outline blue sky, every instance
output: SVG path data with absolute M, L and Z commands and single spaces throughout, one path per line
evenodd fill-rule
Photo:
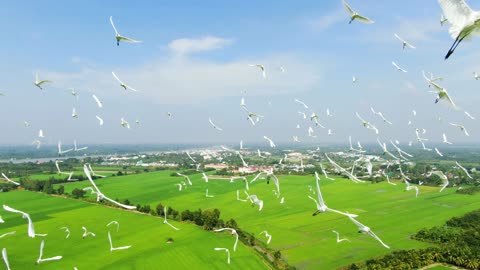
M 82 1 L 63 4 L 57 1 L 14 1 L 0 7 L 0 28 L 5 38 L 0 51 L 2 80 L 0 84 L 0 111 L 4 128 L 0 138 L 0 144 L 29 144 L 36 138 L 39 129 L 43 129 L 46 137 L 43 141 L 51 144 L 61 140 L 65 146 L 76 140 L 80 143 L 211 143 L 236 142 L 243 138 L 245 143 L 262 142 L 265 135 L 279 142 L 291 142 L 294 134 L 303 142 L 314 143 L 347 142 L 349 135 L 363 142 L 374 142 L 378 136 L 363 127 L 355 115 L 356 111 L 379 128 L 381 141 L 397 139 L 404 144 L 415 139 L 414 127 L 427 129 L 425 136 L 434 142 L 440 141 L 444 132 L 454 143 L 477 142 L 480 129 L 475 121 L 466 117 L 463 110 L 480 117 L 478 106 L 480 81 L 473 79 L 472 71 L 480 72 L 478 41 L 463 42 L 448 61 L 442 59 L 453 41 L 448 32 L 448 25 L 440 26 L 439 19 L 442 11 L 437 1 L 384 1 L 352 0 L 348 3 L 360 13 L 376 21 L 369 25 L 357 22 L 350 23 L 347 14 L 339 1 L 187 1 Z M 462 110 L 456 111 L 442 103 L 434 104 L 435 94 L 430 93 L 421 73 L 422 69 L 445 78 L 442 84 Z M 297 111 L 305 111 L 294 98 L 302 99 L 318 115 L 325 130 L 301 118 Z M 112 16 L 121 35 L 144 41 L 138 44 L 121 43 L 117 48 L 108 16 Z M 239 105 L 243 89 L 248 109 L 265 116 L 255 127 L 246 118 L 246 113 Z M 125 92 L 110 75 L 112 70 L 126 83 L 138 89 L 139 93 Z M 41 91 L 32 84 L 36 71 L 42 79 L 49 79 L 54 82 Z M 402 45 L 394 36 L 395 32 L 418 48 L 402 50 Z M 382 112 L 394 125 L 387 125 L 370 112 L 370 107 Z M 465 136 L 448 122 L 460 123 L 466 126 L 472 136 Z M 267 70 L 267 79 L 263 79 L 259 70 L 248 64 L 264 63 Z M 208 125 L 209 116 L 225 131 L 219 132 Z M 97 108 L 91 94 L 97 95 L 104 103 L 104 108 Z M 120 126 L 121 116 L 131 123 L 132 128 L 128 130 Z M 391 65 L 392 60 L 409 71 L 402 74 Z M 306 136 L 309 125 L 315 129 L 316 138 Z M 96 114 L 105 120 L 105 126 L 97 126 Z M 75 88 L 79 96 L 77 101 L 67 88 Z M 78 120 L 70 117 L 73 106 L 79 115 Z M 468 1 L 473 9 L 480 9 L 480 3 Z M 327 107 L 334 114 L 333 118 L 325 115 Z M 23 120 L 32 124 L 28 129 L 23 126 Z M 166 117 L 166 112 L 173 112 L 172 120 Z M 352 84 L 352 76 L 356 76 L 359 82 Z M 327 129 L 332 129 L 333 136 L 327 136 Z M 287 72 L 281 73 L 278 66 L 283 66 Z M 415 118 L 412 113 L 412 108 L 419 112 Z

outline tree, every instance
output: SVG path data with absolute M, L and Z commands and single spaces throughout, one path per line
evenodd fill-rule
M 72 192 L 72 196 L 73 194 L 74 198 L 78 199 L 79 198 L 83 198 L 85 194 L 85 191 L 81 189 L 75 188 Z
M 164 207 L 160 202 L 156 207 L 156 214 L 159 216 L 163 216 L 164 214 Z
M 57 190 L 57 193 L 60 195 L 64 194 L 64 186 L 62 185 L 61 184 Z
M 275 251 L 273 255 L 276 261 L 280 259 L 281 257 L 282 256 L 280 251 L 278 250 L 276 251 Z

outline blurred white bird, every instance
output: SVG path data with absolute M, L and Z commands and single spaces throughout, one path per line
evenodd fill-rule
M 38 264 L 40 264 L 42 262 L 49 261 L 58 260 L 62 259 L 62 256 L 56 256 L 48 258 L 43 259 L 42 256 L 43 258 L 44 241 L 45 240 L 42 240 L 40 246 L 40 252 L 39 257 L 36 262 Z
M 52 81 L 48 80 L 39 80 L 38 73 L 37 74 L 36 72 L 35 77 L 34 85 L 38 87 L 39 89 L 43 90 L 42 85 L 46 83 L 52 83 Z
M 451 26 L 449 29 L 450 36 L 455 39 L 453 44 L 445 56 L 445 61 L 454 52 L 457 47 L 465 38 L 470 39 L 474 35 L 479 35 L 480 19 L 480 12 L 472 10 L 467 4 L 464 0 L 439 0 L 439 2 L 444 14 Z
M 404 69 L 399 66 L 393 61 L 391 62 L 392 64 L 396 69 L 405 73 L 407 73 L 407 70 Z
M 473 120 L 475 120 L 475 117 L 474 117 L 469 113 L 466 111 L 464 111 L 465 115 L 468 115 L 466 116 Z
M 449 181 L 447 176 L 441 171 L 432 171 L 427 174 L 427 177 L 429 177 L 433 174 L 438 176 L 445 183 L 442 186 L 442 187 L 439 192 L 441 192 L 449 185 Z
M 248 66 L 257 67 L 262 71 L 262 75 L 265 80 L 266 78 L 266 71 L 264 65 L 260 64 L 251 64 Z
M 265 236 L 266 238 L 267 236 L 267 244 L 269 244 L 272 238 L 272 236 L 265 230 L 261 232 L 260 233 L 260 234 L 264 234 Z
M 276 146 L 274 142 L 269 138 L 267 136 L 263 136 L 263 138 L 269 142 L 270 147 L 275 148 Z
M 294 99 L 294 101 L 302 105 L 305 109 L 309 110 L 309 108 L 304 102 L 299 100 L 300 99 Z M 303 117 L 306 118 L 306 115 Z M 300 111 L 299 113 L 301 113 Z
M 82 237 L 83 239 L 90 235 L 92 236 L 96 236 L 95 233 L 91 232 L 88 232 L 87 228 L 83 226 L 82 227 L 82 228 L 84 232 L 82 235 Z
M 113 22 L 112 16 L 110 16 L 110 22 L 115 32 L 117 44 L 118 47 L 120 43 L 120 41 L 135 43 L 141 43 L 142 41 L 135 40 L 124 36 L 120 35 L 115 26 Z
M 5 181 L 6 180 L 8 182 L 9 182 L 18 186 L 21 184 L 10 179 L 3 173 L 1 173 L 1 174 Z
M 28 231 L 27 229 L 28 235 L 29 237 L 33 238 L 36 236 L 47 236 L 47 234 L 36 234 L 35 232 L 34 225 L 31 219 L 29 214 L 26 213 L 12 208 L 6 205 L 3 205 L 4 210 L 10 212 L 17 213 L 22 215 L 22 218 L 27 219 L 28 223 Z
M 108 227 L 113 224 L 116 225 L 116 232 L 120 231 L 119 230 L 120 225 L 118 221 L 112 220 L 114 221 L 109 222 L 106 226 Z
M 379 132 L 377 128 L 369 122 L 363 119 L 358 113 L 357 111 L 356 114 L 356 115 L 359 120 L 362 121 L 363 126 L 367 128 L 368 129 L 374 130 L 377 135 Z
M 443 143 L 447 144 L 451 144 L 453 143 L 449 142 L 447 138 L 445 133 L 443 133 Z
M 128 89 L 132 91 L 137 92 L 137 90 L 127 85 L 121 81 L 113 71 L 111 72 L 114 78 L 119 82 L 121 87 L 125 89 L 123 90 L 127 90 Z
M 211 119 L 210 117 L 209 120 L 209 121 L 211 125 L 212 125 L 214 129 L 216 129 L 220 131 L 223 131 L 223 129 L 214 124 L 212 120 Z
M 107 232 L 110 246 L 110 250 L 111 252 L 117 250 L 123 250 L 128 249 L 132 246 L 131 245 L 118 247 L 114 248 L 112 242 L 110 231 Z
M 122 116 L 121 121 L 121 126 L 125 127 L 129 129 L 130 129 L 130 127 L 129 122 L 127 122 Z
M 66 230 L 65 231 L 67 234 L 65 238 L 69 238 L 70 234 L 70 230 L 66 227 L 61 227 L 60 229 Z
M 469 134 L 465 127 L 463 125 L 452 123 L 450 122 L 449 124 L 453 126 L 457 127 L 462 131 L 463 131 L 466 136 L 469 136 Z
M 357 20 L 361 22 L 369 24 L 375 22 L 371 20 L 370 19 L 359 14 L 350 7 L 345 1 L 346 0 L 342 0 L 343 5 L 348 14 L 349 14 L 350 18 L 349 24 L 351 24 L 353 20 Z
M 473 179 L 473 177 L 469 174 L 468 170 L 459 164 L 458 161 L 455 161 L 455 162 L 458 167 L 459 168 L 466 174 L 468 178 Z
M 92 97 L 95 101 L 96 102 L 98 107 L 101 108 L 103 107 L 103 104 L 95 94 L 93 94 Z
M 39 138 L 44 138 L 44 134 L 42 129 L 40 129 L 38 135 Z
M 225 251 L 227 253 L 228 257 L 227 261 L 229 265 L 230 263 L 230 254 L 229 249 L 225 248 L 214 248 L 215 251 Z
M 176 174 L 179 176 L 181 176 L 185 178 L 187 180 L 189 185 L 192 185 L 192 183 L 189 177 L 189 176 L 182 174 L 177 172 Z
M 411 44 L 400 37 L 395 33 L 394 32 L 394 36 L 399 40 L 402 42 L 402 47 L 404 51 L 405 47 L 409 47 L 413 49 L 417 48 Z
M 6 266 L 7 270 L 10 270 L 9 261 L 8 262 L 8 257 L 7 253 L 6 248 L 3 248 L 2 251 L 2 257 Z
M 343 241 L 347 241 L 350 242 L 350 240 L 346 238 L 340 239 L 339 233 L 337 231 L 333 230 L 331 231 L 336 234 L 337 238 L 336 240 L 338 244 L 339 243 Z
M 180 229 L 174 226 L 167 221 L 167 208 L 168 207 L 164 206 L 164 221 L 163 223 L 168 225 L 175 230 L 178 230 L 176 231 L 180 230 Z
M 213 231 L 217 232 L 221 232 L 227 230 L 231 232 L 231 235 L 235 235 L 236 236 L 236 240 L 234 244 L 234 245 L 233 249 L 235 253 L 239 237 L 237 231 L 235 229 L 229 228 L 221 228 Z
M 104 122 L 104 120 L 100 117 L 97 115 L 96 118 L 99 122 L 99 125 L 102 126 L 103 126 Z
M 359 229 L 359 233 L 366 233 L 374 238 L 378 241 L 385 247 L 389 249 L 390 247 L 383 242 L 375 233 L 372 232 L 370 228 L 364 225 L 356 220 L 351 216 L 349 216 L 350 220 L 355 224 L 357 225 Z
M 441 157 L 443 157 L 443 155 L 439 150 L 438 148 L 434 147 L 434 149 L 438 156 L 439 155 Z

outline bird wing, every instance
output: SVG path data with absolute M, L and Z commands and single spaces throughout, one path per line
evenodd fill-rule
M 92 95 L 93 98 L 96 102 L 99 108 L 103 108 L 101 107 L 103 106 L 101 102 L 96 95 Z
M 6 211 L 10 212 L 17 213 L 21 214 L 25 216 L 30 216 L 27 213 L 14 209 L 6 205 L 3 205 L 3 209 Z
M 98 116 L 95 117 L 99 120 L 99 124 L 102 125 L 103 125 L 103 119 Z
M 369 23 L 374 23 L 374 21 L 368 18 L 358 14 L 355 17 L 355 19 L 365 23 L 371 24 Z
M 459 109 L 456 104 L 455 104 L 446 90 L 444 90 L 444 96 L 450 104 L 451 104 L 453 108 L 457 110 Z
M 467 21 L 471 19 L 474 15 L 474 11 L 468 6 L 464 0 L 439 0 L 439 3 L 447 20 L 453 25 L 462 25 Z
M 112 70 L 112 74 L 115 79 L 121 84 L 124 84 L 117 76 Z
M 395 33 L 394 32 L 394 36 L 403 43 L 406 42 L 404 40 Z
M 349 14 L 351 16 L 352 16 L 356 13 L 355 12 L 345 1 L 346 0 L 343 0 L 342 3 L 345 9 Z
M 351 221 L 356 224 L 359 228 L 360 229 L 366 227 L 366 226 L 354 219 L 352 216 L 348 216 Z
M 102 194 L 96 185 L 92 178 L 89 170 L 86 164 L 84 164 L 84 172 L 91 183 L 92 185 L 98 193 Z
M 363 122 L 368 122 L 364 120 L 358 113 L 357 111 L 356 114 L 357 118 Z
M 127 37 L 121 36 L 119 35 L 117 38 L 123 41 L 134 43 L 141 43 L 142 41 L 132 39 Z
M 390 247 L 383 242 L 377 235 L 370 230 L 370 231 L 367 232 L 367 233 L 378 241 L 385 247 L 389 249 Z
M 316 177 L 316 182 L 317 192 L 318 202 L 320 206 L 325 206 L 325 205 L 320 189 L 319 183 L 319 179 L 317 178 Z
M 112 26 L 116 34 L 116 35 L 120 35 L 119 34 L 113 22 L 112 16 L 111 15 L 109 19 Z

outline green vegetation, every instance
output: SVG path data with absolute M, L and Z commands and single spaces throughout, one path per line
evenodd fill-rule
M 351 265 L 346 269 L 384 269 L 388 268 L 397 269 L 415 269 L 435 263 L 445 263 L 469 269 L 476 269 L 480 268 L 480 240 L 477 235 L 480 235 L 480 210 L 476 210 L 461 217 L 454 217 L 446 222 L 446 226 L 420 230 L 413 238 L 422 241 L 437 244 L 437 246 L 424 249 L 395 251 L 383 257 L 376 259 L 369 259 L 364 263 Z
M 159 269 L 223 269 L 227 267 L 226 257 L 214 251 L 214 247 L 232 247 L 234 240 L 232 236 L 225 234 L 217 234 L 203 230 L 198 226 L 169 221 L 182 230 L 176 231 L 163 224 L 163 219 L 128 211 L 101 206 L 82 201 L 51 196 L 45 194 L 26 191 L 16 191 L 0 194 L 0 204 L 5 204 L 30 214 L 37 233 L 49 233 L 46 237 L 28 238 L 27 233 L 27 221 L 17 214 L 2 211 L 2 217 L 6 222 L 0 226 L 0 234 L 16 230 L 16 234 L 2 238 L 2 247 L 6 247 L 12 269 L 71 269 L 75 266 L 79 269 Z M 232 254 L 231 268 L 239 269 L 269 269 L 249 247 L 239 244 L 236 252 Z M 105 225 L 114 219 L 120 223 L 119 233 L 111 229 L 114 246 L 133 245 L 130 249 L 110 252 L 107 234 L 109 228 Z M 59 255 L 64 256 L 62 260 L 43 263 L 35 267 L 35 262 L 38 257 L 41 239 L 45 240 L 44 254 L 46 257 Z M 82 239 L 82 226 L 95 233 L 96 237 L 89 237 Z M 66 239 L 66 233 L 59 228 L 65 226 L 71 230 L 70 238 Z
M 201 178 L 201 174 L 190 175 L 193 185 L 178 191 L 177 183 L 184 181 L 183 177 L 173 176 L 172 171 L 159 171 L 150 173 L 109 178 L 96 180 L 97 185 L 106 195 L 123 201 L 127 199 L 134 205 L 149 205 L 152 210 L 159 204 L 170 206 L 181 213 L 186 210 L 192 211 L 199 208 L 203 211 L 219 209 L 224 220 L 234 219 L 243 231 L 252 235 L 250 241 L 267 248 L 266 239 L 258 233 L 266 229 L 272 236 L 272 241 L 268 246 L 272 251 L 279 250 L 282 258 L 290 264 L 299 268 L 332 269 L 387 254 L 391 251 L 383 247 L 371 237 L 357 233 L 357 227 L 344 217 L 333 213 L 327 213 L 311 217 L 316 208 L 314 204 L 307 196 L 309 192 L 308 185 L 315 186 L 314 176 L 278 176 L 281 184 L 281 196 L 285 196 L 285 203 L 280 205 L 280 199 L 273 195 L 274 183 L 267 184 L 266 180 L 258 180 L 250 185 L 250 194 L 255 194 L 264 201 L 264 209 L 258 212 L 258 206 L 252 207 L 250 203 L 236 201 L 236 190 L 240 190 L 240 197 L 245 198 L 243 181 L 238 180 L 232 184 L 227 180 L 211 180 L 207 183 Z M 449 188 L 439 194 L 440 187 L 420 186 L 420 196 L 416 198 L 414 192 L 405 192 L 405 185 L 399 182 L 395 187 L 384 182 L 378 183 L 355 184 L 348 180 L 340 179 L 333 181 L 321 179 L 322 192 L 328 206 L 343 211 L 359 214 L 358 220 L 368 226 L 394 250 L 426 248 L 434 244 L 411 240 L 410 236 L 426 226 L 430 227 L 445 222 L 450 218 L 480 208 L 479 195 L 468 196 L 456 194 L 454 188 Z M 71 193 L 74 188 L 83 188 L 90 185 L 87 181 L 64 184 L 66 193 Z M 333 229 L 352 241 L 337 244 Z M 214 198 L 205 198 L 206 187 Z M 86 194 L 87 199 L 93 201 L 96 197 Z

